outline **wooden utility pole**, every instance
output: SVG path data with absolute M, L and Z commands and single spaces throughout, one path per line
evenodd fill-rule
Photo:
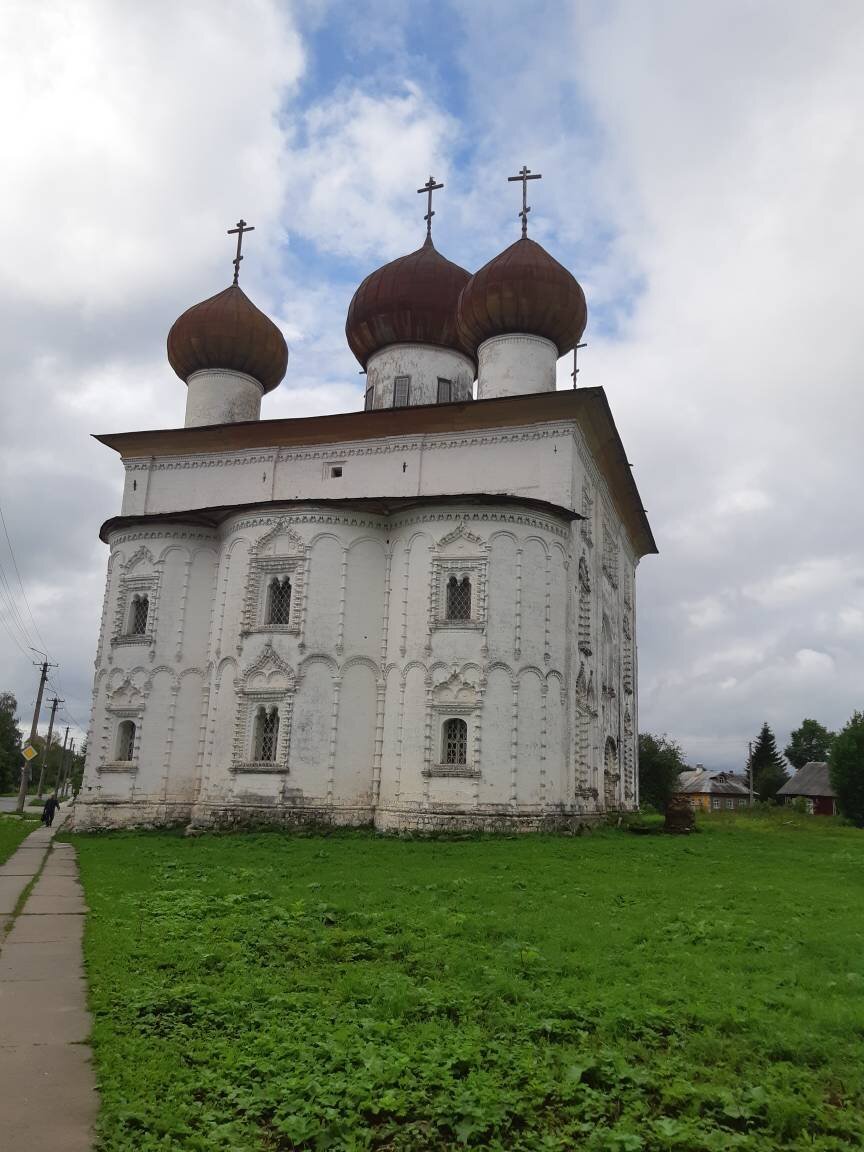
M 43 693 L 48 674 L 48 668 L 57 665 L 50 665 L 47 659 L 41 663 L 41 674 L 29 739 L 31 744 L 36 735 L 41 708 Z M 23 813 L 30 780 L 30 772 L 29 761 L 25 760 L 22 769 L 18 800 L 16 810 L 19 814 Z
M 749 807 L 753 808 L 754 798 L 753 776 L 752 753 L 752 740 L 748 744 L 748 772 L 749 794 Z
M 50 749 L 56 712 L 59 704 L 65 702 L 60 700 L 55 696 L 52 701 L 51 712 L 47 737 L 43 752 L 37 794 L 38 799 L 42 799 L 48 757 Z
M 64 734 L 63 749 L 55 778 L 53 794 L 55 800 L 57 799 L 61 777 L 65 767 L 67 751 L 67 744 L 69 731 L 69 727 L 67 726 Z

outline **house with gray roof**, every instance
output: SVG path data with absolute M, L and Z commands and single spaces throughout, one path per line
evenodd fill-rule
M 813 761 L 806 764 L 795 773 L 778 791 L 778 797 L 783 797 L 785 803 L 791 803 L 798 798 L 802 798 L 806 801 L 811 814 L 824 815 L 837 815 L 836 794 L 831 784 L 827 762 L 817 762 Z
M 750 800 L 748 787 L 743 777 L 727 772 L 712 772 L 701 769 L 684 772 L 679 777 L 679 793 L 686 795 L 694 808 L 709 811 L 732 810 L 749 807 Z

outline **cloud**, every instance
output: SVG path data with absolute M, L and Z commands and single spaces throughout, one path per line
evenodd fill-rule
M 163 358 L 166 332 L 179 311 L 226 283 L 232 252 L 223 231 L 241 214 L 254 225 L 242 271 L 249 294 L 284 326 L 292 350 L 288 378 L 265 402 L 265 415 L 304 415 L 359 406 L 360 376 L 344 340 L 344 316 L 354 287 L 375 264 L 415 248 L 422 238 L 422 201 L 414 191 L 431 171 L 448 185 L 436 206 L 436 240 L 449 257 L 475 269 L 518 236 L 518 195 L 505 179 L 524 163 L 545 177 L 531 189 L 531 233 L 576 272 L 588 295 L 589 321 L 579 383 L 605 387 L 662 553 L 638 568 L 640 724 L 681 739 L 688 753 L 711 766 L 739 766 L 763 719 L 784 737 L 807 714 L 836 729 L 861 702 L 864 548 L 856 535 L 864 397 L 860 384 L 860 269 L 864 260 L 864 144 L 857 113 L 864 102 L 864 9 L 855 1 L 688 4 L 531 3 L 514 14 L 489 0 L 463 5 L 240 2 L 137 5 L 91 0 L 70 7 L 48 0 L 9 7 L 0 55 L 7 231 L 0 315 L 4 360 L 0 494 L 34 611 L 61 664 L 62 687 L 79 719 L 86 712 L 106 558 L 95 531 L 118 505 L 119 464 L 88 432 L 180 424 L 185 395 Z M 34 670 L 11 643 L 0 651 L 0 681 L 32 701 Z M 569 360 L 560 361 L 558 386 L 571 386 Z

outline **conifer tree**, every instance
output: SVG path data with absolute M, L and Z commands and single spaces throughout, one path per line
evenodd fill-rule
M 831 783 L 836 793 L 840 812 L 859 827 L 864 827 L 864 714 L 856 711 L 835 739 L 829 754 L 829 770 Z
M 777 750 L 775 737 L 767 722 L 765 722 L 753 749 L 750 766 L 753 777 L 754 789 L 761 800 L 775 800 L 777 792 L 788 778 L 781 755 Z
M 799 727 L 790 733 L 790 741 L 784 750 L 785 757 L 796 770 L 811 761 L 822 762 L 826 761 L 835 734 L 813 719 L 805 718 Z

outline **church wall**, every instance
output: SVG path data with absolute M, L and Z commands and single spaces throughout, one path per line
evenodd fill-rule
M 298 448 L 269 448 L 128 461 L 122 515 L 149 514 L 277 500 L 326 500 L 368 497 L 415 497 L 419 495 L 458 495 L 476 491 L 481 477 L 483 491 L 542 499 L 566 507 L 573 507 L 573 422 L 463 433 L 426 434 L 403 438 L 383 438 Z M 333 476 L 333 468 L 341 469 L 340 476 Z
M 632 597 L 634 565 L 608 503 L 598 491 L 589 527 L 518 506 L 422 506 L 388 517 L 310 504 L 237 514 L 212 533 L 170 526 L 161 535 L 143 528 L 114 540 L 102 645 L 104 672 L 95 693 L 93 749 L 82 800 L 94 802 L 92 824 L 128 821 L 134 809 L 142 821 L 190 817 L 198 824 L 311 820 L 377 824 L 380 828 L 498 827 L 510 820 L 526 828 L 635 801 L 635 640 Z M 155 632 L 137 644 L 110 644 L 130 581 L 151 591 L 155 606 Z M 590 578 L 590 655 L 577 650 L 578 559 L 584 555 Z M 289 619 L 277 628 L 264 621 L 267 587 L 274 574 L 291 582 Z M 262 766 L 254 758 L 257 709 L 279 718 L 276 758 Z M 140 725 L 133 769 L 113 762 L 117 725 L 128 714 Z M 470 615 L 447 619 L 447 589 L 450 578 L 471 583 Z M 449 718 L 465 721 L 465 762 L 446 763 L 445 726 Z M 610 631 L 604 663 L 603 616 Z
M 110 537 L 109 572 L 97 664 L 87 763 L 76 813 L 77 827 L 97 827 L 128 822 L 132 804 L 142 823 L 188 818 L 194 796 L 202 712 L 202 689 L 208 656 L 209 620 L 206 629 L 193 611 L 193 627 L 185 629 L 189 603 L 204 604 L 203 615 L 208 618 L 213 596 L 217 534 L 194 526 L 171 525 L 159 530 L 149 526 L 118 531 Z M 135 598 L 147 600 L 146 625 L 133 621 Z M 195 669 L 195 676 L 184 683 L 186 669 Z M 134 731 L 131 746 L 125 737 Z

